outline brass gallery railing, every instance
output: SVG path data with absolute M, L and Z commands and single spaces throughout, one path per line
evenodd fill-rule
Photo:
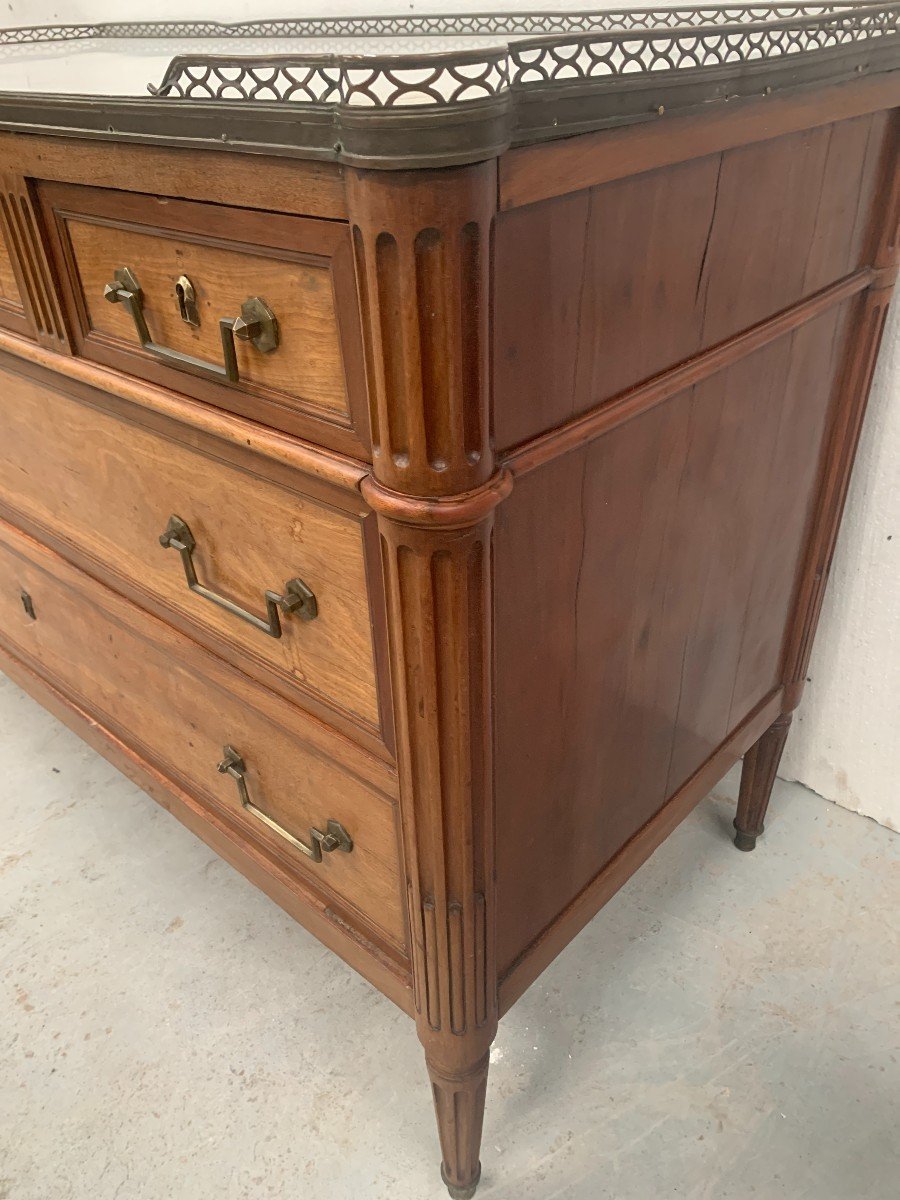
M 839 4 L 642 9 L 587 13 L 534 13 L 306 18 L 225 25 L 213 21 L 82 24 L 0 30 L 0 46 L 118 41 L 127 50 L 128 39 L 213 39 L 218 48 L 232 39 L 260 39 L 260 53 L 178 54 L 144 100 L 91 97 L 95 112 L 76 98 L 46 98 L 36 106 L 39 128 L 43 112 L 58 117 L 66 110 L 87 137 L 111 133 L 178 141 L 189 122 L 192 138 L 302 154 L 384 166 L 445 165 L 488 155 L 504 147 L 696 109 L 709 104 L 882 73 L 900 66 L 900 4 Z M 272 53 L 271 39 L 305 39 L 303 52 Z M 7 95 L 0 95 L 0 126 L 21 114 Z M 406 38 L 416 53 L 385 53 L 385 39 Z M 367 52 L 335 53 L 333 39 L 354 38 Z M 316 53 L 316 41 L 330 38 L 329 53 Z

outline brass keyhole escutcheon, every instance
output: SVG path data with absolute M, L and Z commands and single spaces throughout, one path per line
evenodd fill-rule
M 175 292 L 181 318 L 185 323 L 195 328 L 200 326 L 200 317 L 197 305 L 195 289 L 189 278 L 183 274 L 175 283 Z
M 106 285 L 103 292 L 104 299 L 111 304 L 122 304 L 132 318 L 141 348 L 167 365 L 209 378 L 235 384 L 241 381 L 235 340 L 242 339 L 262 353 L 269 353 L 277 349 L 280 339 L 277 317 L 260 297 L 250 297 L 242 304 L 239 316 L 232 318 L 221 318 L 218 322 L 224 361 L 222 365 L 189 355 L 183 351 L 155 342 L 147 325 L 142 290 L 133 271 L 126 267 L 117 267 L 111 282 Z M 180 276 L 175 285 L 175 293 L 182 319 L 194 328 L 201 325 L 194 287 L 186 276 Z

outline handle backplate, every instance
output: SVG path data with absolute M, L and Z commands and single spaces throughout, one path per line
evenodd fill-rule
M 278 322 L 272 310 L 258 297 L 249 297 L 242 305 L 240 315 L 232 319 L 222 318 L 219 323 L 223 354 L 223 364 L 212 363 L 169 347 L 155 343 L 149 330 L 143 308 L 143 292 L 133 271 L 126 266 L 115 269 L 113 281 L 105 286 L 104 297 L 110 303 L 123 304 L 131 315 L 142 348 L 166 364 L 200 376 L 233 383 L 240 382 L 235 342 L 235 336 L 248 341 L 260 352 L 267 353 L 276 349 L 279 344 Z M 181 276 L 178 284 L 183 287 L 183 282 L 191 283 Z
M 315 595 L 305 582 L 298 578 L 288 580 L 281 594 L 271 590 L 265 590 L 266 618 L 260 617 L 207 587 L 199 581 L 193 559 L 196 541 L 187 523 L 178 516 L 173 514 L 159 540 L 164 548 L 174 548 L 179 552 L 187 584 L 191 591 L 243 620 L 262 632 L 276 639 L 283 635 L 280 613 L 297 615 L 302 621 L 314 620 L 318 614 L 318 605 Z
M 314 827 L 310 828 L 310 842 L 306 843 L 296 837 L 255 805 L 250 797 L 246 779 L 246 765 L 241 755 L 229 744 L 223 748 L 223 759 L 218 764 L 217 769 L 221 773 L 230 775 L 236 782 L 242 808 L 258 819 L 270 829 L 314 862 L 321 862 L 324 854 L 339 851 L 350 853 L 353 849 L 353 841 L 343 826 L 333 818 L 328 820 L 324 831 Z

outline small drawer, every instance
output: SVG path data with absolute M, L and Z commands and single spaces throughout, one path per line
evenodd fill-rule
M 65 295 L 77 353 L 317 443 L 360 456 L 367 457 L 365 384 L 350 237 L 346 224 L 76 185 L 39 183 L 38 192 Z
M 182 623 L 189 634 L 315 710 L 382 738 L 382 711 L 376 659 L 381 659 L 382 591 L 376 528 L 358 493 L 329 490 L 327 502 L 303 491 L 302 478 L 263 457 L 47 372 L 9 360 L 0 369 L 0 511 L 98 577 L 142 603 L 153 602 Z
M 0 521 L 0 643 L 93 716 L 141 758 L 203 804 L 224 815 L 242 836 L 336 904 L 353 927 L 370 927 L 397 948 L 405 944 L 395 777 L 388 767 L 216 658 L 168 626 Z

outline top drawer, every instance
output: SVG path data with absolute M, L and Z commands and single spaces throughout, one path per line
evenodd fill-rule
M 38 190 L 78 354 L 191 395 L 200 400 L 347 453 L 367 457 L 365 385 L 349 229 L 341 223 L 67 184 L 39 183 Z

